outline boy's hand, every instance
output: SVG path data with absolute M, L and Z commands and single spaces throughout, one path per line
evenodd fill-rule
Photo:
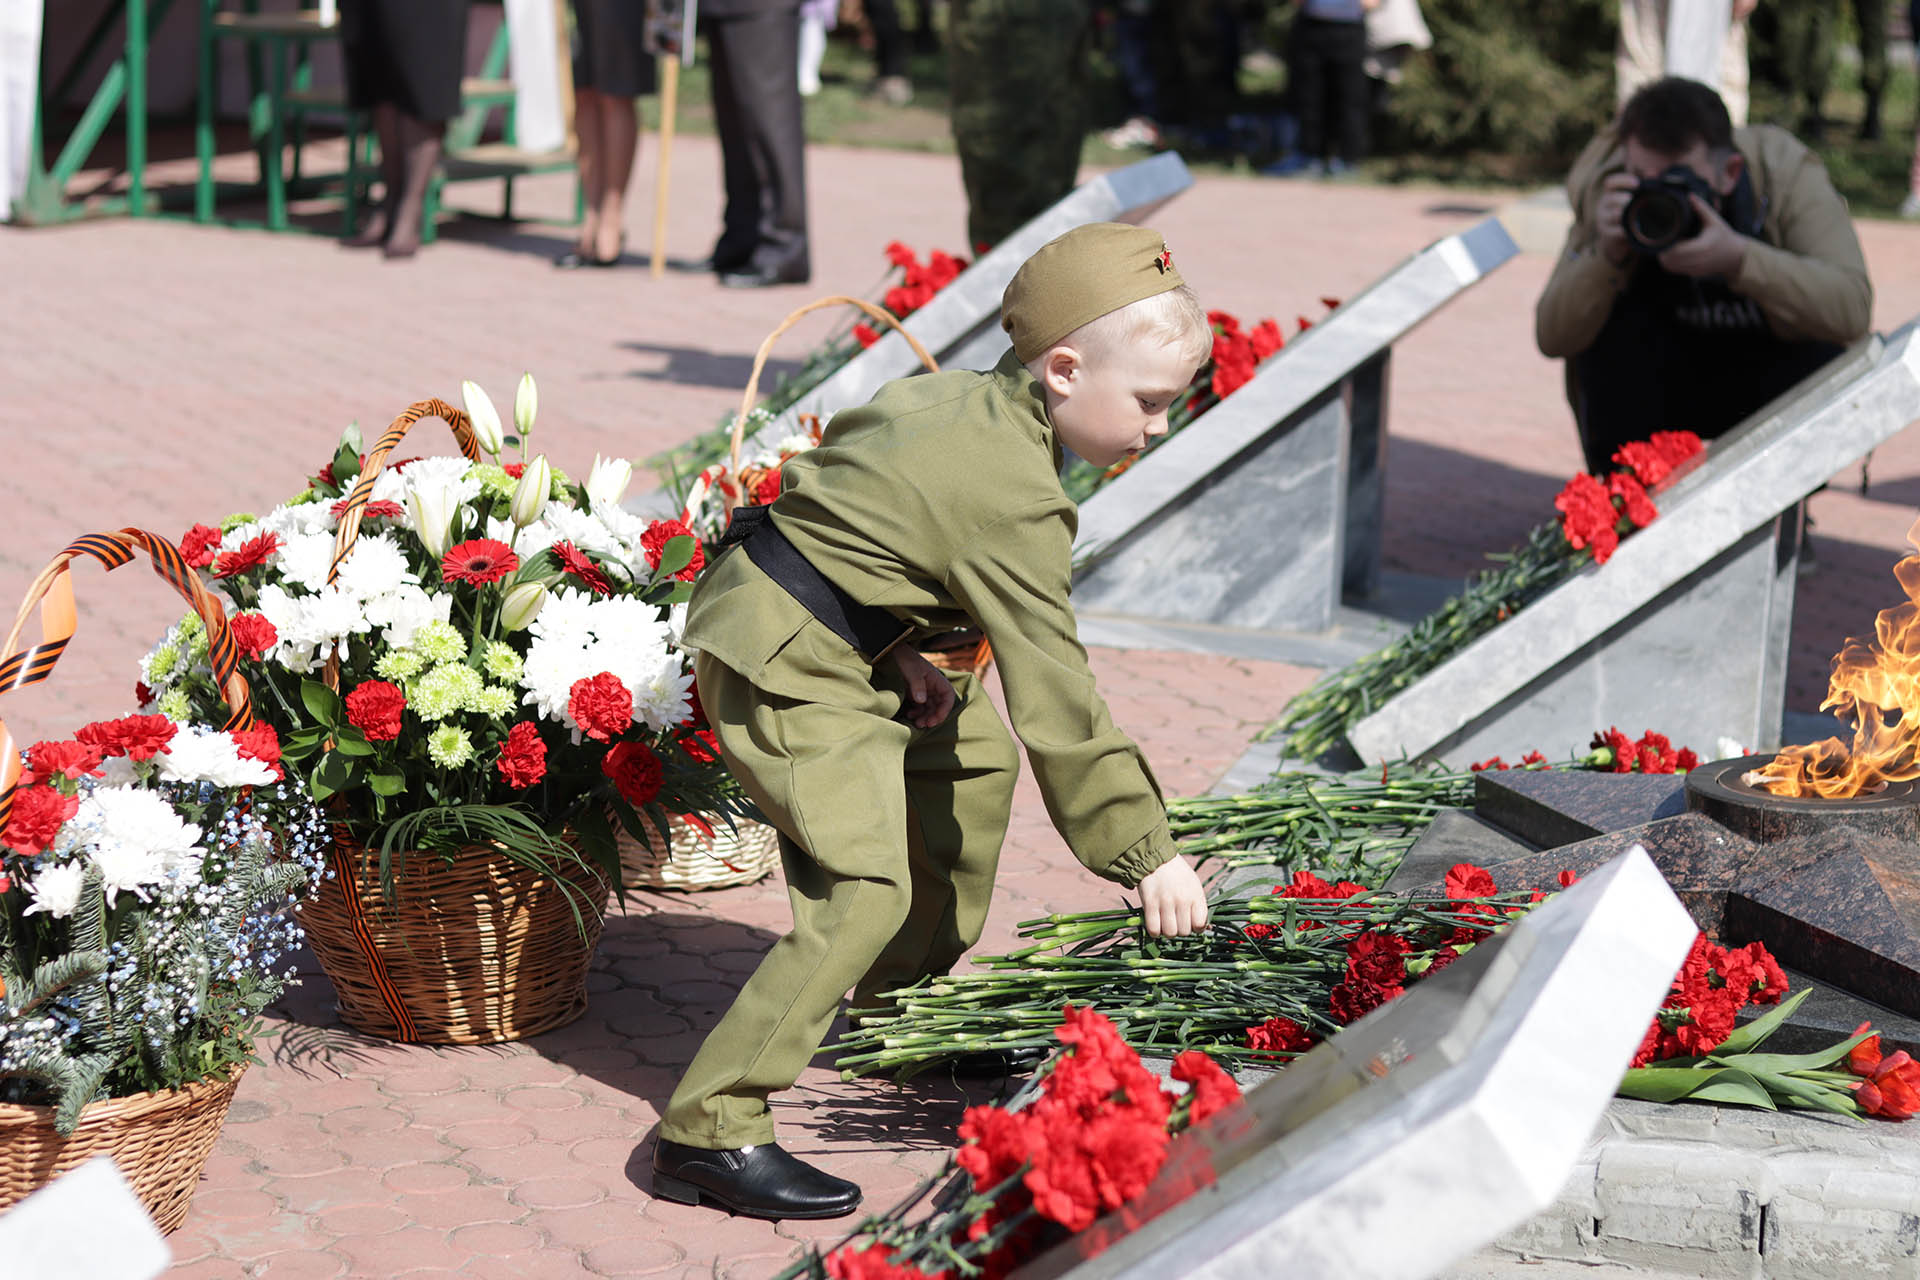
M 908 703 L 903 709 L 907 722 L 921 728 L 931 728 L 944 722 L 952 711 L 955 698 L 952 684 L 941 671 L 917 651 L 904 644 L 893 649 L 891 655 L 907 686 Z
M 1175 856 L 1145 877 L 1138 885 L 1147 932 L 1154 936 L 1183 936 L 1203 928 L 1207 920 L 1206 897 L 1199 878 L 1185 859 Z

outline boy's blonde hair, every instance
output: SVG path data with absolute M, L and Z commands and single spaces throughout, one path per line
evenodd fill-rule
M 1186 360 L 1197 368 L 1211 354 L 1213 334 L 1205 312 L 1192 288 L 1184 285 L 1139 299 L 1084 324 L 1051 345 L 1072 347 L 1090 363 L 1101 363 L 1123 348 L 1140 344 L 1177 346 Z M 1030 369 L 1044 361 L 1044 352 L 1028 365 Z

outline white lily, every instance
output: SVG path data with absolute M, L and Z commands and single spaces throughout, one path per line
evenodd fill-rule
M 530 625 L 549 599 L 548 590 L 539 582 L 523 582 L 510 589 L 502 599 L 501 624 L 507 631 L 520 631 Z
M 462 380 L 461 389 L 464 404 L 476 438 L 482 450 L 490 456 L 497 458 L 503 448 L 504 438 L 501 420 L 491 400 L 480 386 L 471 380 Z
M 514 414 L 516 426 L 523 441 L 531 434 L 537 410 L 537 390 L 531 373 L 524 373 L 516 392 Z
M 632 462 L 622 458 L 603 458 L 596 454 L 593 466 L 585 485 L 589 506 L 617 504 L 625 492 L 631 480 Z
M 510 516 L 516 526 L 523 529 L 538 519 L 545 507 L 551 488 L 552 474 L 550 465 L 543 454 L 535 457 L 526 464 L 511 501 Z
M 444 485 L 411 486 L 407 498 L 410 517 L 421 542 L 432 558 L 437 561 L 443 558 L 448 548 L 453 515 L 456 502 L 451 486 Z

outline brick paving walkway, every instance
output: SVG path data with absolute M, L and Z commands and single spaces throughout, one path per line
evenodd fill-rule
M 538 442 L 564 467 L 583 468 L 596 452 L 642 456 L 702 429 L 737 398 L 754 345 L 788 309 L 820 292 L 870 292 L 886 241 L 959 248 L 963 202 L 950 158 L 819 148 L 810 157 L 816 276 L 813 288 L 727 293 L 697 275 L 552 271 L 564 229 L 458 224 L 413 263 L 392 266 L 319 239 L 126 220 L 0 234 L 0 272 L 12 303 L 0 320 L 7 375 L 0 411 L 0 600 L 14 601 L 47 555 L 82 531 L 137 523 L 176 536 L 193 521 L 270 505 L 325 459 L 346 420 L 374 430 L 415 397 L 454 397 L 464 376 L 507 398 L 521 369 L 533 369 L 543 390 Z M 799 1242 L 835 1235 L 838 1225 L 758 1224 L 652 1200 L 646 1163 L 658 1110 L 701 1035 L 786 919 L 781 889 L 765 884 L 705 895 L 638 894 L 611 923 L 594 965 L 592 1008 L 574 1025 L 524 1044 L 482 1049 L 407 1048 L 366 1039 L 339 1027 L 317 972 L 289 1000 L 261 1065 L 250 1070 L 187 1223 L 173 1238 L 178 1277 L 499 1276 L 770 1276 Z M 1553 365 L 1532 352 L 1531 310 L 1549 261 L 1532 254 L 1511 263 L 1397 348 L 1386 548 L 1391 567 L 1461 575 L 1541 519 L 1579 457 Z M 1321 295 L 1350 295 L 1399 259 L 1499 202 L 1453 191 L 1306 186 L 1209 176 L 1156 218 L 1203 299 L 1245 317 L 1318 315 Z M 1313 671 L 1277 664 L 1098 649 L 1093 662 L 1119 723 L 1142 742 L 1171 794 L 1205 790 Z M 1891 599 L 1890 568 L 1920 499 L 1920 439 L 1906 434 L 1879 451 L 1870 495 L 1838 487 L 1814 499 L 1822 569 L 1801 583 L 1789 705 L 1811 711 L 1823 691 L 1828 654 Z M 950 1082 L 901 1087 L 812 1072 L 777 1111 L 792 1148 L 863 1185 L 880 1208 L 943 1158 L 967 1094 Z M 83 629 L 52 683 L 7 699 L 7 720 L 25 741 L 123 710 L 136 656 L 178 610 L 164 587 L 133 569 L 106 579 L 90 563 L 77 570 Z M 1023 781 L 985 948 L 1001 950 L 1021 918 L 1112 902 L 1112 889 L 1076 870 Z M 1875 324 L 1886 330 L 1920 311 L 1920 228 L 1868 222 L 1861 231 L 1879 288 Z M 678 146 L 671 254 L 700 257 L 712 231 L 718 159 L 707 139 Z M 551 214 L 567 205 L 565 185 L 550 179 L 524 188 L 523 208 Z M 635 187 L 632 243 L 644 240 L 650 156 Z M 793 332 L 781 354 L 796 356 L 828 321 Z

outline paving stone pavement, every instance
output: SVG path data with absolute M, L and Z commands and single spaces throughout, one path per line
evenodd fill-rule
M 0 317 L 6 376 L 0 412 L 0 601 L 16 600 L 44 560 L 77 533 L 134 523 L 176 536 L 194 521 L 270 505 L 325 460 L 348 419 L 376 430 L 414 398 L 456 398 L 459 378 L 476 377 L 503 402 L 522 369 L 534 370 L 543 394 L 536 444 L 573 470 L 600 452 L 642 456 L 694 434 L 737 400 L 756 343 L 791 308 L 823 292 L 871 293 L 895 237 L 922 249 L 962 245 L 963 200 L 952 158 L 817 147 L 809 154 L 816 279 L 811 287 L 728 293 L 699 275 L 552 271 L 564 228 L 455 223 L 414 262 L 395 266 L 314 238 L 126 219 L 0 234 L 0 272 L 13 303 Z M 701 1035 L 787 919 L 780 886 L 768 883 L 704 895 L 636 894 L 611 921 L 593 967 L 591 1008 L 572 1026 L 510 1047 L 441 1049 L 387 1045 L 338 1026 L 327 981 L 313 967 L 273 1020 L 264 1063 L 249 1071 L 186 1224 L 173 1237 L 177 1277 L 508 1276 L 771 1276 L 803 1241 L 834 1237 L 839 1224 L 762 1224 L 652 1200 L 646 1167 L 658 1110 Z M 1459 576 L 1524 535 L 1580 460 L 1554 366 L 1532 351 L 1531 309 L 1550 262 L 1530 254 L 1508 265 L 1398 346 L 1385 551 L 1390 568 Z M 1207 175 L 1155 217 L 1204 300 L 1248 319 L 1319 315 L 1321 296 L 1346 296 L 1422 245 L 1493 209 L 1504 197 L 1420 188 L 1323 187 Z M 1281 664 L 1096 648 L 1092 662 L 1119 724 L 1140 739 L 1170 795 L 1206 790 L 1313 671 Z M 1879 451 L 1868 495 L 1839 484 L 1813 500 L 1820 570 L 1801 581 L 1789 705 L 1810 712 L 1823 693 L 1828 656 L 1894 598 L 1890 569 L 1920 498 L 1920 439 L 1908 432 Z M 871 1207 L 885 1206 L 944 1158 L 963 1105 L 988 1094 L 947 1083 L 841 1083 L 822 1066 L 777 1106 L 780 1130 L 795 1151 L 863 1184 Z M 166 588 L 133 568 L 107 579 L 89 562 L 76 570 L 82 629 L 51 683 L 7 698 L 7 722 L 27 742 L 124 709 L 137 655 L 178 610 Z M 1113 902 L 1117 891 L 1075 868 L 1023 780 L 983 949 L 1004 950 L 1019 919 Z M 679 142 L 669 252 L 697 259 L 714 231 L 718 162 L 710 139 Z M 1863 223 L 1883 330 L 1920 312 L 1920 228 Z M 643 259 L 652 195 L 650 154 L 636 180 L 629 242 Z M 516 197 L 526 212 L 554 215 L 569 202 L 563 181 L 528 182 Z M 775 354 L 790 362 L 832 323 L 810 316 Z M 481 206 L 493 196 L 467 187 L 455 199 Z M 431 421 L 423 448 L 443 447 Z

